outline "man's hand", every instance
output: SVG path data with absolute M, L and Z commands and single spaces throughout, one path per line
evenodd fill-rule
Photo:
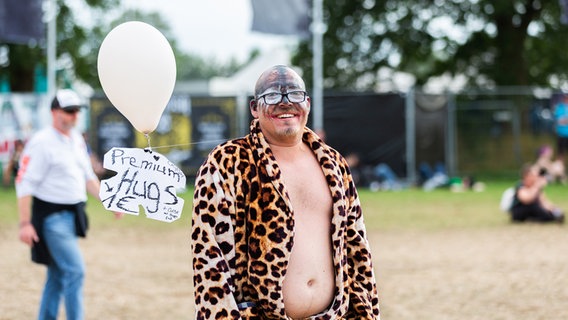
M 124 213 L 120 212 L 113 211 L 114 215 L 115 215 L 115 219 L 121 219 L 124 215 Z
M 25 242 L 28 246 L 32 247 L 34 242 L 39 242 L 39 238 L 34 227 L 33 226 L 30 222 L 20 223 L 19 237 L 20 241 Z

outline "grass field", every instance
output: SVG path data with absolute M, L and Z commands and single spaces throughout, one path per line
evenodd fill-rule
M 420 189 L 412 189 L 395 192 L 371 192 L 367 190 L 359 190 L 366 221 L 367 228 L 373 231 L 390 230 L 434 230 L 491 228 L 509 226 L 510 224 L 505 213 L 499 211 L 499 203 L 502 192 L 507 188 L 514 185 L 515 181 L 485 181 L 486 189 L 482 192 L 467 191 L 463 192 L 451 192 L 447 189 L 437 189 L 431 192 L 425 192 Z M 549 198 L 561 207 L 568 209 L 568 187 L 556 184 L 548 186 L 546 192 Z
M 374 192 L 361 188 L 359 191 L 368 230 L 402 229 L 423 230 L 433 229 L 456 228 L 462 227 L 467 228 L 492 227 L 502 226 L 508 222 L 498 208 L 499 200 L 502 192 L 508 187 L 513 185 L 515 181 L 493 181 L 486 184 L 486 189 L 482 192 L 451 192 L 446 189 L 437 189 L 431 192 L 425 192 L 420 189 L 413 189 L 391 192 Z M 188 227 L 190 219 L 193 188 L 179 195 L 185 199 L 184 213 L 181 219 L 170 224 L 160 223 L 140 217 L 129 216 L 120 223 L 134 227 L 167 228 Z M 15 193 L 12 188 L 0 189 L 0 225 L 16 223 L 18 218 L 16 208 Z M 104 227 L 115 223 L 107 213 L 96 201 L 92 200 L 88 202 L 89 217 L 94 227 Z M 553 201 L 562 207 L 568 209 L 568 186 L 556 185 L 549 185 L 546 192 Z
M 427 192 L 417 189 L 394 192 L 372 192 L 361 188 L 360 194 L 373 255 L 376 275 L 379 283 L 383 319 L 568 319 L 565 303 L 568 299 L 568 235 L 566 227 L 557 225 L 511 224 L 507 216 L 498 209 L 501 192 L 514 181 L 485 181 L 486 191 L 453 193 L 446 189 Z M 193 308 L 189 240 L 192 189 L 182 194 L 186 202 L 182 218 L 170 224 L 150 220 L 140 216 L 129 216 L 117 221 L 95 201 L 91 200 L 88 206 L 91 228 L 88 238 L 81 242 L 88 268 L 85 290 L 87 319 L 192 319 Z M 17 216 L 15 194 L 12 189 L 3 189 L 0 195 L 0 319 L 30 319 L 35 317 L 45 269 L 29 262 L 29 249 L 17 240 Z M 553 185 L 546 188 L 549 198 L 568 210 L 567 186 Z

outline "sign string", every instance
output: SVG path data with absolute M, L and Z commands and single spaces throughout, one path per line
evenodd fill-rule
M 178 147 L 194 145 L 202 144 L 209 143 L 207 144 L 214 143 L 218 144 L 229 140 L 231 139 L 224 139 L 205 141 L 195 142 L 191 143 L 179 144 L 165 145 L 161 146 L 157 146 L 151 147 L 150 144 L 150 137 L 146 134 L 144 134 L 148 142 L 148 148 L 143 148 L 146 149 L 149 153 L 150 151 L 151 153 L 152 149 L 161 149 L 165 148 Z M 115 146 L 119 148 L 123 148 L 125 147 Z
M 219 139 L 221 140 L 217 140 L 203 141 L 190 143 L 180 144 L 176 144 L 159 146 L 155 146 L 152 148 L 157 149 L 159 149 L 175 147 L 187 146 L 194 145 L 203 144 L 208 143 L 206 144 L 215 143 L 219 143 L 224 142 L 229 140 L 223 139 Z M 148 143 L 150 146 L 149 140 L 150 140 L 148 136 L 147 139 L 148 139 Z

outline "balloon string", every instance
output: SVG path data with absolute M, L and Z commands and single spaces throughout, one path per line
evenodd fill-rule
M 202 144 L 208 143 L 207 144 L 215 143 L 219 143 L 227 141 L 226 139 L 220 139 L 222 140 L 217 140 L 203 141 L 191 143 L 181 144 L 166 145 L 160 146 L 155 146 L 154 149 L 168 148 L 175 147 L 188 146 Z
M 146 138 L 148 143 L 148 147 L 149 151 L 152 151 L 152 148 L 150 144 L 150 138 L 149 134 L 145 133 L 144 135 Z
M 216 144 L 227 141 L 227 139 L 221 139 L 219 140 L 202 141 L 198 142 L 181 144 L 177 144 L 158 146 L 154 146 L 153 149 L 159 149 L 175 147 L 189 146 L 194 145 L 203 144 L 207 143 L 208 144 L 216 143 Z M 150 139 L 148 135 L 144 134 L 148 141 L 148 151 L 152 151 L 152 147 L 150 145 Z

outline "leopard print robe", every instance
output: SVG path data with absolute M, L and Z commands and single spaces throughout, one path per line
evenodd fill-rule
M 258 120 L 253 120 L 250 133 L 245 137 L 226 142 L 213 149 L 201 167 L 196 178 L 193 207 L 191 244 L 193 261 L 196 319 L 291 319 L 285 315 L 282 290 L 283 281 L 294 241 L 294 220 L 289 197 L 282 180 L 279 167 L 258 125 Z M 327 310 L 308 319 L 380 319 L 378 293 L 359 199 L 347 163 L 339 153 L 323 143 L 315 133 L 306 128 L 303 134 L 303 141 L 312 149 L 320 164 L 328 182 L 333 201 L 332 236 L 336 287 L 334 299 Z

